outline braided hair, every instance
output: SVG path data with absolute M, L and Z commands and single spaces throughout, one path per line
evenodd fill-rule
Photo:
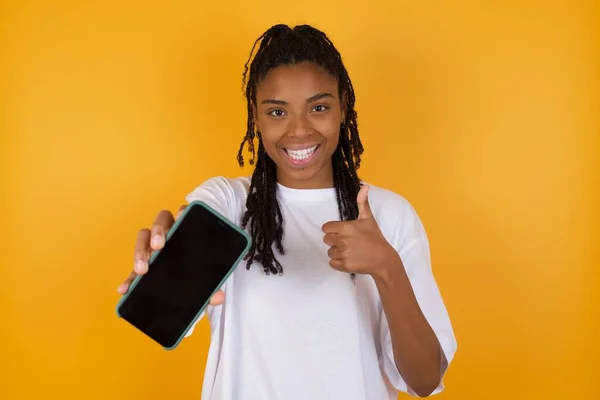
M 357 195 L 360 188 L 360 181 L 356 172 L 360 165 L 363 148 L 359 135 L 357 124 L 357 114 L 354 109 L 355 97 L 351 81 L 342 61 L 341 56 L 329 38 L 322 32 L 308 25 L 300 25 L 293 28 L 282 24 L 273 26 L 257 39 L 251 51 L 243 73 L 243 86 L 247 102 L 248 115 L 246 133 L 239 148 L 237 159 L 240 166 L 245 165 L 242 154 L 245 144 L 252 157 L 249 164 L 255 165 L 242 223 L 243 229 L 250 225 L 252 244 L 246 259 L 248 270 L 254 261 L 261 263 L 266 274 L 283 274 L 283 267 L 275 256 L 273 248 L 276 247 L 280 254 L 286 254 L 282 244 L 283 234 L 283 217 L 276 195 L 276 165 L 265 151 L 260 134 L 255 128 L 253 110 L 256 103 L 256 88 L 270 70 L 282 65 L 291 65 L 303 62 L 310 62 L 323 68 L 338 81 L 339 95 L 345 102 L 345 119 L 340 128 L 339 142 L 332 156 L 333 178 L 338 206 L 340 220 L 352 220 L 358 217 Z M 258 139 L 258 149 L 255 148 L 255 139 Z M 254 52 L 260 41 L 258 51 Z

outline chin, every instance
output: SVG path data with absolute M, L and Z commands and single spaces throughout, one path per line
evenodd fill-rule
M 285 175 L 278 178 L 283 181 L 287 186 L 302 186 L 298 188 L 308 189 L 327 188 L 333 187 L 333 176 L 330 168 L 327 168 L 327 165 L 319 164 L 313 164 L 308 167 L 304 171 L 296 168 L 287 168 L 283 170 Z

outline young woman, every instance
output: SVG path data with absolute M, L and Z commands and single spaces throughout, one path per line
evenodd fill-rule
M 250 233 L 254 241 L 244 268 L 237 268 L 213 299 L 207 313 L 211 327 L 211 341 L 202 394 L 203 400 L 295 400 L 322 399 L 367 400 L 396 399 L 399 391 L 423 397 L 443 390 L 442 378 L 457 347 L 449 317 L 431 271 L 428 237 L 416 212 L 403 197 L 385 189 L 361 183 L 357 174 L 363 150 L 358 131 L 354 91 L 341 57 L 327 35 L 313 27 L 276 25 L 265 32 L 255 43 L 244 73 L 248 117 L 246 133 L 237 157 L 241 165 L 244 146 L 248 146 L 255 169 L 251 177 L 208 179 L 187 196 L 187 201 L 202 200 Z M 152 228 L 140 231 L 136 246 L 134 270 L 118 290 L 124 294 L 135 275 L 146 273 L 149 253 L 161 248 L 175 217 L 168 211 L 160 212 Z

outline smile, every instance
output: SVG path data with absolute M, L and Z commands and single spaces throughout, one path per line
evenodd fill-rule
M 295 150 L 284 148 L 284 151 L 288 157 L 288 160 L 293 164 L 297 166 L 303 166 L 309 163 L 314 157 L 320 145 L 314 145 L 316 146 L 309 147 L 302 149 L 293 149 Z
M 291 158 L 295 160 L 300 161 L 304 160 L 310 157 L 314 152 L 317 149 L 318 145 L 308 148 L 299 150 L 295 150 L 285 149 L 285 151 L 288 155 Z

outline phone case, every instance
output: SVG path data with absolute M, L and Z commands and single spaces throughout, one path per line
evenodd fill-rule
M 173 346 L 163 348 L 168 351 L 175 349 L 181 342 L 189 330 L 198 320 L 209 304 L 210 299 L 222 286 L 229 277 L 239 263 L 248 252 L 251 246 L 252 240 L 248 233 L 230 221 L 203 201 L 192 201 L 187 206 L 180 217 L 176 221 L 168 232 L 165 238 L 165 246 L 169 239 L 184 219 L 191 208 L 195 206 L 200 206 L 211 212 L 215 216 L 243 236 L 246 240 L 246 245 L 244 249 L 229 271 L 217 286 L 205 304 L 201 308 L 186 329 Z M 122 296 L 117 305 L 116 309 L 117 317 L 122 318 L 119 310 L 121 306 L 135 287 L 143 275 L 137 275 L 132 282 L 127 292 Z M 158 250 L 152 254 L 148 262 L 149 266 L 162 250 Z

